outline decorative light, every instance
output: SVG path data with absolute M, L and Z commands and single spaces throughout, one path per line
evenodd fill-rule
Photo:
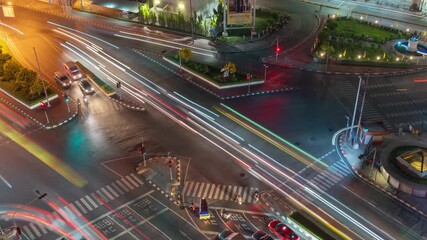
M 339 58 L 343 57 L 342 56 L 342 54 L 339 54 Z
M 378 57 L 375 59 L 380 60 L 380 56 L 376 56 Z
M 184 8 L 184 3 L 180 2 L 179 4 L 178 2 L 178 8 L 181 10 L 185 9 Z
M 358 59 L 361 59 L 362 56 L 360 55 L 358 55 Z
M 378 20 L 375 20 L 375 24 L 378 24 Z
M 397 61 L 401 60 L 397 57 L 396 60 Z

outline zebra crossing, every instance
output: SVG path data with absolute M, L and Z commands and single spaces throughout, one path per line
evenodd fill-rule
M 83 216 L 109 202 L 143 185 L 144 184 L 139 177 L 132 173 L 126 176 L 125 176 L 82 197 L 61 207 L 52 213 L 58 217 L 65 216 L 64 221 L 68 218 L 73 220 Z M 40 224 L 31 222 L 21 227 L 23 235 L 32 240 L 41 239 L 43 235 L 47 234 L 49 231 L 46 227 Z M 46 218 L 50 220 L 50 222 L 54 222 L 56 220 L 50 215 L 46 215 Z
M 309 188 L 313 188 L 313 186 L 315 186 L 323 191 L 327 191 L 351 173 L 351 171 L 344 161 L 341 160 L 336 162 L 331 165 L 324 171 L 318 174 L 313 178 L 309 180 L 312 184 Z M 313 198 L 308 194 L 301 188 L 298 188 L 296 191 L 310 201 L 313 201 Z
M 242 203 L 258 203 L 253 197 L 253 193 L 259 189 L 255 188 L 243 187 L 244 186 L 227 185 L 208 183 L 202 182 L 186 181 L 183 188 L 182 195 L 188 197 L 204 198 L 208 199 L 221 200 L 232 200 L 236 194 L 242 196 Z

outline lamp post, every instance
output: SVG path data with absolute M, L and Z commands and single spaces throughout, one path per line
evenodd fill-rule
M 265 70 L 264 75 L 264 81 L 268 80 L 267 79 L 267 69 L 269 66 L 265 64 L 264 65 Z
M 354 145 L 358 147 L 358 141 L 358 137 L 360 130 L 361 121 L 363 113 L 365 100 L 367 89 L 370 72 L 370 70 L 369 68 L 366 81 L 364 85 L 364 92 L 362 100 L 360 113 L 359 116 L 358 124 L 356 134 L 356 143 L 357 145 Z
M 357 93 L 355 103 L 352 119 L 351 127 L 350 131 L 350 135 L 349 138 L 351 138 L 351 145 L 353 146 L 354 141 L 353 134 L 354 125 L 356 112 L 359 99 L 359 95 L 362 81 L 362 76 L 359 76 L 359 81 Z
M 194 35 L 194 26 L 193 11 L 192 4 L 192 0 L 188 1 L 190 2 L 190 17 L 191 29 L 191 33 L 193 37 Z
M 373 148 L 370 153 L 369 152 L 367 156 L 369 156 L 372 152 L 374 153 L 373 157 L 373 161 L 369 174 L 370 177 L 372 172 L 372 171 L 376 161 L 376 155 L 377 151 L 376 148 Z
M 38 68 L 39 74 L 41 79 L 44 91 L 47 104 L 48 107 L 50 107 L 50 103 L 49 101 L 47 92 L 45 84 L 43 79 L 42 78 L 42 72 L 41 72 L 39 63 L 35 47 L 33 47 L 34 52 Z

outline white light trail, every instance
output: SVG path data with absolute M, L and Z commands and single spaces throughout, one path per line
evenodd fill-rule
M 13 30 L 22 35 L 24 35 L 24 33 L 16 28 L 1 22 L 0 21 L 0 25 L 4 26 Z
M 95 39 L 104 43 L 117 49 L 119 49 L 119 47 L 113 44 L 99 38 L 94 36 L 81 31 L 76 30 L 59 24 L 49 21 L 46 23 L 53 25 L 70 30 L 70 31 L 77 32 L 84 35 Z
M 120 37 L 133 40 L 150 43 L 151 44 L 153 44 L 170 48 L 177 49 L 181 49 L 181 47 L 178 47 L 165 44 L 156 42 L 154 42 L 147 40 L 137 38 L 123 35 L 118 34 L 114 34 L 114 36 Z M 192 53 L 201 55 L 210 57 L 214 57 L 214 55 L 212 54 L 204 53 L 196 51 L 192 51 Z
M 160 41 L 168 43 L 177 45 L 186 47 L 200 50 L 216 54 L 218 52 L 211 50 L 198 47 L 193 46 L 186 44 L 178 43 L 173 41 L 165 40 L 160 38 L 156 38 L 144 35 L 138 34 L 122 31 L 119 32 L 122 33 L 134 36 L 146 38 L 153 40 Z
M 187 98 L 175 91 L 173 93 L 177 95 L 187 101 L 191 103 L 208 112 L 217 117 L 219 117 L 219 115 L 206 108 Z

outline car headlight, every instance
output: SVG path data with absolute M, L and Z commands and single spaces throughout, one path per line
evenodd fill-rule
M 92 86 L 91 91 L 94 91 L 94 88 Z

